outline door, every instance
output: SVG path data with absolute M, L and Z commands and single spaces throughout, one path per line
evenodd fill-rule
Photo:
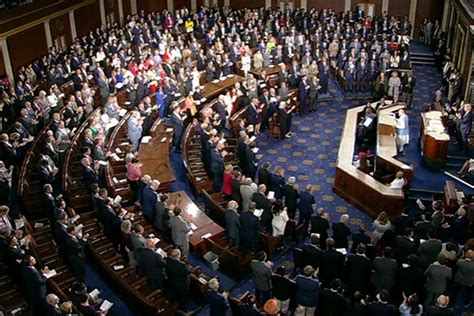
M 358 6 L 362 7 L 363 10 L 365 14 L 365 16 L 369 16 L 373 18 L 375 15 L 375 4 L 367 3 L 359 3 Z

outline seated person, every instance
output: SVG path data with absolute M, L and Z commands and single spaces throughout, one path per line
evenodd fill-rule
M 404 177 L 404 173 L 402 171 L 398 171 L 396 174 L 396 178 L 389 184 L 389 187 L 393 189 L 401 189 L 406 185 L 407 181 Z

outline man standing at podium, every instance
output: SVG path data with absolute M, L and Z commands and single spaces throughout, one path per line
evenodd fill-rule
M 409 142 L 409 124 L 408 117 L 403 109 L 401 109 L 398 113 L 399 117 L 397 120 L 396 129 L 397 127 L 397 138 L 396 138 L 398 150 L 400 155 L 404 155 L 404 146 L 408 144 Z

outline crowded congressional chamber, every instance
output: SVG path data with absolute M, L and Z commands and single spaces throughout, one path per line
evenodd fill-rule
M 474 115 L 474 2 L 466 0 L 0 0 L 0 315 L 72 315 L 323 316 L 474 316 Z

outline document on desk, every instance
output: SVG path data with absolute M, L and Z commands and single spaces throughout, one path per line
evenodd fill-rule
M 198 227 L 193 223 L 191 221 L 190 226 L 193 231 L 196 230 L 197 230 Z
M 150 142 L 150 141 L 152 138 L 152 136 L 146 136 L 142 137 L 141 143 L 145 144 Z
M 99 309 L 102 311 L 106 312 L 107 311 L 114 305 L 113 303 L 106 300 L 104 300 Z

